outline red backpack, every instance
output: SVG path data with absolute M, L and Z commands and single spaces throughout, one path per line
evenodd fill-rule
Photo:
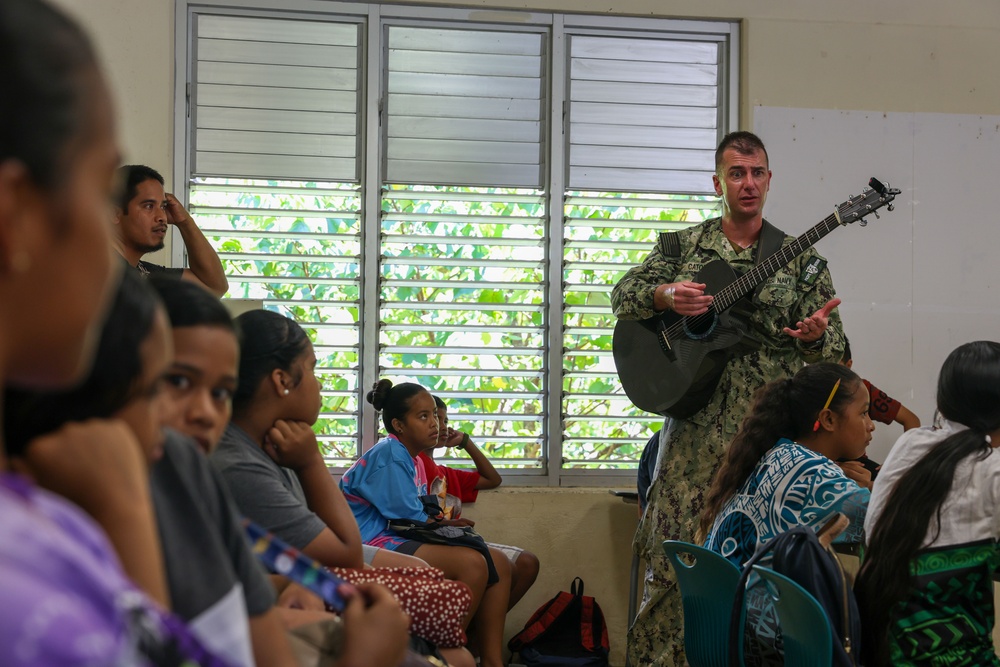
M 583 595 L 585 583 L 578 577 L 573 580 L 570 593 L 561 592 L 538 609 L 527 622 L 523 630 L 509 640 L 508 647 L 512 652 L 519 652 L 521 662 L 529 667 L 607 667 L 609 650 L 608 634 L 602 610 L 593 597 Z

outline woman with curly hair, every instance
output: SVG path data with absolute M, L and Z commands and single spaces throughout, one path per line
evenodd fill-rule
M 794 526 L 805 525 L 818 528 L 837 511 L 846 515 L 852 524 L 838 539 L 859 542 L 869 493 L 844 475 L 835 462 L 838 458 L 856 458 L 864 452 L 874 428 L 868 414 L 869 396 L 858 375 L 841 365 L 824 362 L 803 367 L 794 377 L 770 382 L 758 391 L 750 411 L 729 449 L 708 493 L 699 531 L 708 546 L 741 567 L 760 545 Z

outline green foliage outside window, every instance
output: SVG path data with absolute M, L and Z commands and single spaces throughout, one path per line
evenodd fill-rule
M 597 193 L 568 193 L 562 205 L 563 257 L 550 258 L 549 213 L 545 193 L 521 189 L 418 186 L 386 186 L 376 231 L 380 234 L 379 332 L 381 376 L 422 383 L 448 402 L 452 426 L 469 432 L 500 467 L 545 471 L 549 428 L 562 430 L 564 467 L 628 467 L 661 419 L 635 410 L 624 396 L 614 371 L 611 347 L 614 318 L 610 310 L 610 289 L 628 267 L 642 261 L 660 231 L 678 229 L 715 215 L 714 199 Z M 219 252 L 230 278 L 230 297 L 263 300 L 266 307 L 293 317 L 306 329 L 315 344 L 323 387 L 323 412 L 316 428 L 324 453 L 332 465 L 344 465 L 357 456 L 359 446 L 358 393 L 363 220 L 360 191 L 353 185 L 202 179 L 190 188 L 192 212 Z M 550 261 L 562 262 L 563 350 L 547 350 L 548 328 L 553 325 L 546 301 Z M 547 391 L 561 391 L 561 416 L 549 419 Z

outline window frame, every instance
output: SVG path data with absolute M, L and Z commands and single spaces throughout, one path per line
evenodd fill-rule
M 565 235 L 563 211 L 566 194 L 566 163 L 569 153 L 569 137 L 566 119 L 568 81 L 568 35 L 590 35 L 634 37 L 674 35 L 681 38 L 719 42 L 722 49 L 719 65 L 718 127 L 720 135 L 739 126 L 740 23 L 736 21 L 652 18 L 473 8 L 454 8 L 432 5 L 397 5 L 374 3 L 329 2 L 324 0 L 287 0 L 279 5 L 271 0 L 177 0 L 175 5 L 173 182 L 183 203 L 187 205 L 191 171 L 190 105 L 195 61 L 192 44 L 196 13 L 281 18 L 292 12 L 303 18 L 328 18 L 336 14 L 362 22 L 362 73 L 359 82 L 361 100 L 359 170 L 361 177 L 361 247 L 365 258 L 380 257 L 381 187 L 383 174 L 384 133 L 381 129 L 387 45 L 381 37 L 389 25 L 501 27 L 505 30 L 547 31 L 549 80 L 546 105 L 543 180 L 548 218 L 548 237 L 545 259 L 547 330 L 543 365 L 547 439 L 544 471 L 532 472 L 504 471 L 505 484 L 512 486 L 633 486 L 635 477 L 634 469 L 601 470 L 562 468 L 562 360 L 564 309 L 562 284 Z M 360 311 L 362 324 L 358 350 L 360 362 L 358 397 L 361 453 L 374 446 L 380 423 L 375 411 L 362 397 L 379 377 L 379 261 L 362 261 Z M 185 266 L 185 248 L 176 230 L 172 230 L 171 265 Z M 374 214 L 379 223 L 366 222 Z

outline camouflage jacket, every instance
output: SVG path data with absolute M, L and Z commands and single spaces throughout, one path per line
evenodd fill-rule
M 749 320 L 748 338 L 757 345 L 746 354 L 732 358 L 711 402 L 689 419 L 694 423 L 720 426 L 726 438 L 733 436 L 748 407 L 753 392 L 768 381 L 793 374 L 806 363 L 821 361 L 839 361 L 843 354 L 845 342 L 842 322 L 836 309 L 830 316 L 828 329 L 820 340 L 812 344 L 803 344 L 783 331 L 786 326 L 794 328 L 797 322 L 813 314 L 836 295 L 825 260 L 811 248 L 766 281 L 759 293 L 759 301 Z M 714 260 L 725 260 L 739 275 L 752 268 L 756 243 L 738 254 L 723 232 L 720 219 L 716 218 L 678 232 L 680 251 L 676 257 L 665 256 L 659 243 L 650 253 L 643 263 L 629 270 L 613 289 L 611 301 L 614 314 L 621 319 L 645 319 L 654 315 L 653 294 L 658 285 L 692 279 L 703 266 Z M 794 238 L 786 236 L 785 244 Z

